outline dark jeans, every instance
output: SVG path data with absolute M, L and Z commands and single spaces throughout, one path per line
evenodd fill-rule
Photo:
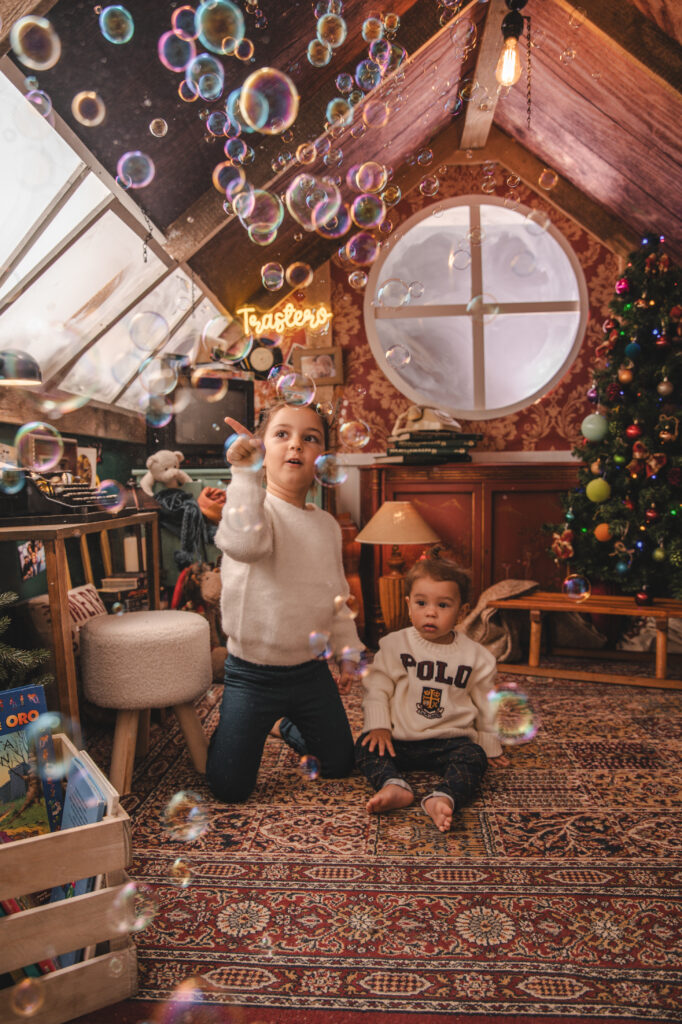
M 218 725 L 210 742 L 207 763 L 207 781 L 215 796 L 229 803 L 245 801 L 254 788 L 266 738 L 274 723 L 281 717 L 289 718 L 300 732 L 304 745 L 303 750 L 319 760 L 322 775 L 328 777 L 344 777 L 352 771 L 354 762 L 352 735 L 337 687 L 326 663 L 314 660 L 293 666 L 262 666 L 228 655 L 225 666 L 225 685 Z M 287 739 L 298 750 L 297 744 L 292 736 Z
M 367 733 L 363 733 L 358 739 L 355 746 L 357 765 L 376 791 L 380 789 L 391 779 L 403 778 L 402 770 L 427 770 L 440 773 L 443 780 L 437 789 L 453 798 L 455 810 L 469 802 L 474 796 L 488 764 L 487 756 L 482 748 L 466 736 L 414 741 L 393 740 L 396 758 L 388 754 L 380 755 L 376 747 L 373 752 L 361 743 Z

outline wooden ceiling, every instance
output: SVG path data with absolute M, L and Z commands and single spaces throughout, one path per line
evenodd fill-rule
M 353 165 L 373 158 L 390 167 L 404 192 L 441 164 L 466 160 L 464 150 L 473 150 L 473 160 L 496 159 L 534 188 L 543 165 L 560 176 L 547 197 L 618 252 L 627 253 L 642 232 L 654 227 L 667 237 L 669 252 L 682 261 L 682 184 L 679 126 L 682 122 L 682 5 L 676 0 L 579 0 L 579 9 L 565 0 L 529 0 L 523 12 L 532 18 L 532 119 L 527 127 L 525 78 L 498 101 L 493 74 L 502 43 L 500 25 L 507 8 L 502 0 L 462 2 L 456 19 L 469 18 L 476 26 L 476 44 L 468 54 L 457 54 L 452 42 L 453 19 L 441 28 L 436 0 L 396 0 L 375 5 L 361 0 L 344 0 L 348 37 L 326 68 L 312 68 L 306 59 L 306 45 L 314 37 L 315 21 L 310 0 L 261 0 L 269 27 L 255 31 L 252 16 L 246 15 L 247 33 L 255 45 L 255 65 L 225 58 L 226 96 L 257 66 L 275 66 L 291 74 L 302 100 L 291 144 L 276 137 L 249 136 L 257 157 L 246 170 L 250 183 L 281 195 L 301 168 L 295 161 L 275 174 L 271 164 L 278 154 L 323 135 L 324 112 L 340 71 L 352 71 L 367 52 L 360 29 L 370 7 L 398 13 L 402 21 L 395 40 L 409 52 L 402 69 L 378 88 L 394 108 L 385 126 L 360 133 L 356 123 L 331 142 L 344 155 L 339 168 L 327 169 L 321 156 L 306 170 L 320 176 L 345 173 Z M 56 3 L 7 0 L 0 37 L 0 53 L 13 20 L 29 10 L 48 12 L 62 42 L 63 54 L 55 68 L 39 75 L 40 87 L 50 94 L 54 107 L 106 169 L 114 173 L 118 157 L 129 148 L 142 149 L 154 159 L 158 171 L 152 185 L 131 195 L 166 236 L 168 252 L 189 264 L 214 295 L 232 312 L 247 300 L 264 307 L 282 298 L 262 290 L 261 263 L 304 261 L 316 267 L 329 258 L 339 244 L 305 232 L 286 214 L 275 243 L 265 248 L 251 244 L 240 222 L 223 211 L 221 197 L 211 184 L 211 170 L 223 157 L 220 142 L 207 142 L 197 103 L 183 104 L 177 96 L 178 77 L 161 66 L 156 54 L 156 39 L 168 26 L 176 3 L 124 0 L 137 25 L 133 41 L 114 47 L 100 36 L 92 0 L 60 0 Z M 84 128 L 71 117 L 71 98 L 82 89 L 97 89 L 107 104 L 107 118 L 99 128 Z M 455 118 L 450 109 L 463 80 L 478 81 L 479 89 Z M 147 126 L 153 117 L 164 117 L 170 129 L 163 139 L 153 139 Z M 414 162 L 417 152 L 428 143 L 435 157 L 427 171 Z M 354 196 L 344 183 L 341 191 L 346 202 Z

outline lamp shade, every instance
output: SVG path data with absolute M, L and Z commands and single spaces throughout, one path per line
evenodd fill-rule
M 439 542 L 440 538 L 421 516 L 409 501 L 386 501 L 357 535 L 354 541 L 370 544 L 387 544 L 394 545 L 427 544 Z
M 19 386 L 35 386 L 43 384 L 39 363 L 29 354 L 21 350 L 9 350 L 0 351 L 0 385 Z

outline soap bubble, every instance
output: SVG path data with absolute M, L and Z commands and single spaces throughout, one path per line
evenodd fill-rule
M 346 595 L 337 595 L 334 599 L 334 612 L 337 617 L 353 619 L 357 619 L 360 609 L 359 603 L 356 597 L 352 594 Z
M 384 30 L 387 35 L 394 35 L 397 31 L 400 25 L 400 16 L 396 13 L 390 12 L 383 15 L 383 22 Z
M 323 67 L 330 63 L 332 55 L 332 49 L 327 42 L 323 42 L 316 38 L 309 43 L 307 50 L 307 58 L 310 64 L 314 67 Z
M 450 252 L 448 260 L 448 265 L 450 269 L 461 270 L 465 270 L 470 266 L 472 257 L 469 249 L 460 246 Z
M 348 476 L 347 469 L 334 453 L 330 452 L 326 452 L 317 457 L 314 464 L 314 475 L 317 482 L 326 487 L 333 487 L 338 486 L 345 482 Z
M 309 634 L 309 645 L 312 658 L 322 660 L 329 660 L 332 656 L 331 640 L 329 632 L 317 631 L 311 631 Z
M 158 429 L 169 424 L 173 417 L 175 410 L 173 404 L 164 396 L 145 396 L 141 399 L 139 407 L 141 412 L 144 416 L 147 423 L 151 426 Z
M 181 857 L 174 860 L 169 869 L 169 876 L 173 884 L 180 888 L 187 888 L 191 881 L 192 877 L 192 871 L 189 863 Z
M 17 1017 L 28 1018 L 35 1016 L 42 1009 L 45 999 L 45 991 L 44 982 L 39 978 L 26 977 L 12 987 L 10 995 L 10 1008 Z
M 313 781 L 319 777 L 321 769 L 319 760 L 311 755 L 306 754 L 301 756 L 299 764 L 299 772 L 306 780 Z
M 424 293 L 424 285 L 419 281 L 414 281 L 409 284 L 409 293 L 410 299 L 418 299 L 422 297 Z
M 364 92 L 368 92 L 375 88 L 381 81 L 381 67 L 373 60 L 369 59 L 365 59 L 358 64 L 355 70 L 355 80 L 357 84 Z
M 238 42 L 234 50 L 234 55 L 240 60 L 244 62 L 250 61 L 253 55 L 255 48 L 253 43 L 250 39 L 244 38 Z
M 245 533 L 262 529 L 263 524 L 262 520 L 254 519 L 253 514 L 246 506 L 240 505 L 235 506 L 230 506 L 227 510 L 226 515 L 228 527 L 235 532 L 240 533 Z
M 201 53 L 189 62 L 185 70 L 185 82 L 192 93 L 197 94 L 208 101 L 216 100 L 222 92 L 224 81 L 224 70 L 221 63 L 215 58 L 206 53 Z
M 538 178 L 538 185 L 545 190 L 549 191 L 558 183 L 558 174 L 554 171 L 544 167 Z
M 149 125 L 149 130 L 151 135 L 157 138 L 162 138 L 167 134 L 168 128 L 167 122 L 162 118 L 154 118 Z
M 422 195 L 429 197 L 436 195 L 440 187 L 440 182 L 438 178 L 432 175 L 426 176 L 419 181 L 419 190 Z
M 155 174 L 155 165 L 150 157 L 140 151 L 129 151 L 120 158 L 117 164 L 117 176 L 126 183 L 126 187 L 135 189 L 145 187 L 151 183 Z
M 349 210 L 347 206 L 343 203 L 333 216 L 327 218 L 324 223 L 317 224 L 315 230 L 321 237 L 329 239 L 336 239 L 341 237 L 348 232 L 351 226 L 351 220 Z
M 132 317 L 128 326 L 129 335 L 135 347 L 144 352 L 150 352 L 158 348 L 169 338 L 169 327 L 165 318 L 160 314 L 154 311 L 141 311 Z
M 311 404 L 315 396 L 315 383 L 308 375 L 294 372 L 280 376 L 276 385 L 277 393 L 283 401 L 292 406 L 306 406 Z
M 337 48 L 345 42 L 347 35 L 347 26 L 345 20 L 337 14 L 329 13 L 318 19 L 316 30 L 318 39 L 321 43 L 326 44 L 333 49 Z
M 526 215 L 524 225 L 529 234 L 534 235 L 541 235 L 547 230 L 551 222 L 549 216 L 538 208 Z
M 371 438 L 371 433 L 370 428 L 366 422 L 359 420 L 349 420 L 342 423 L 339 429 L 339 437 L 342 443 L 347 447 L 357 450 L 364 448 L 369 442 Z
M 224 136 L 224 130 L 228 122 L 228 117 L 223 111 L 212 111 L 209 115 L 205 123 L 206 129 L 212 136 L 217 137 Z
M 48 94 L 39 89 L 35 89 L 26 93 L 25 97 L 32 105 L 40 115 L 47 118 L 52 111 L 52 101 Z
M 342 127 L 351 124 L 353 117 L 353 113 L 352 108 L 348 101 L 340 97 L 335 97 L 328 103 L 325 114 L 326 121 L 332 126 L 337 127 Z M 324 159 L 327 166 L 336 166 L 342 160 L 330 159 L 332 153 L 342 154 L 340 150 L 331 151 L 326 154 Z
M 577 55 L 576 50 L 570 47 L 568 47 L 561 52 L 559 56 L 559 60 L 565 67 L 572 63 L 575 59 Z
M 263 464 L 265 455 L 265 448 L 261 438 L 253 438 L 248 434 L 240 434 L 234 433 L 226 439 L 224 446 L 224 455 L 226 463 L 231 464 L 229 456 L 230 450 L 234 443 L 240 440 L 252 440 L 251 448 L 254 453 L 250 462 L 246 464 L 242 459 L 237 463 L 240 468 L 253 472 L 258 472 L 261 468 Z
M 244 335 L 241 322 L 232 320 L 227 316 L 219 315 L 208 320 L 203 328 L 201 337 L 204 344 L 210 351 L 212 359 L 228 363 L 236 363 L 247 357 L 253 345 L 253 337 L 249 335 Z
M 110 514 L 114 514 L 123 510 L 126 503 L 126 489 L 116 480 L 108 479 L 100 482 L 94 496 L 94 501 L 98 508 Z
M 495 726 L 500 742 L 504 745 L 518 745 L 530 741 L 537 734 L 539 722 L 530 705 L 527 695 L 518 689 L 514 684 L 506 684 L 505 688 L 491 693 L 489 699 L 495 722 Z
M 281 264 L 274 262 L 264 264 L 261 268 L 261 278 L 263 286 L 270 291 L 277 291 L 283 286 L 284 280 L 284 269 Z
M 299 102 L 298 92 L 292 80 L 284 73 L 274 68 L 265 67 L 253 72 L 241 86 L 240 109 L 247 124 L 257 131 L 267 134 L 280 134 L 293 124 L 298 114 Z
M 232 199 L 234 209 L 243 225 L 249 228 L 253 228 L 258 232 L 272 232 L 277 230 L 282 222 L 284 214 L 284 208 L 278 196 L 271 192 L 261 189 L 252 189 L 239 191 Z
M 112 902 L 108 916 L 110 926 L 121 935 L 131 932 L 140 932 L 149 925 L 159 911 L 158 903 L 153 888 L 132 881 L 125 884 L 117 894 Z
M 179 37 L 176 33 L 168 31 L 160 36 L 157 46 L 157 53 L 160 61 L 167 69 L 177 73 L 185 71 L 188 65 L 196 56 L 196 49 L 194 43 L 190 40 Z
M 59 60 L 61 53 L 61 45 L 59 37 L 48 19 L 34 15 L 28 15 L 17 20 L 12 26 L 9 36 L 10 45 L 17 57 L 23 65 L 35 70 L 46 70 L 53 67 Z
M 197 38 L 198 32 L 196 25 L 194 8 L 188 5 L 184 5 L 173 12 L 171 16 L 171 22 L 173 33 L 183 40 L 193 40 Z
M 244 37 L 244 19 L 241 10 L 228 0 L 206 0 L 197 7 L 195 18 L 195 29 L 202 44 L 214 53 L 221 54 L 233 54 L 236 44 Z
M 200 795 L 190 790 L 181 790 L 174 795 L 164 809 L 160 822 L 171 838 L 186 842 L 193 842 L 202 836 L 207 830 L 209 826 L 209 813 L 208 808 Z
M 134 21 L 128 10 L 121 5 L 112 5 L 103 9 L 99 16 L 99 25 L 102 34 L 107 41 L 120 45 L 129 42 L 134 33 Z
M 125 611 L 125 607 L 123 603 L 119 602 L 113 602 L 111 610 L 112 614 L 117 615 L 122 615 Z
M 274 367 L 269 371 L 267 379 L 270 383 L 275 385 L 284 377 L 295 373 L 294 368 L 289 364 L 283 363 Z
M 298 261 L 291 264 L 286 268 L 286 279 L 289 285 L 293 288 L 305 288 L 312 282 L 314 274 L 312 268 L 306 263 Z
M 519 277 L 528 277 L 535 271 L 536 267 L 535 256 L 531 251 L 524 249 L 514 255 L 510 263 L 513 273 Z
M 356 290 L 361 290 L 366 286 L 368 278 L 367 274 L 363 271 L 357 270 L 349 274 L 347 279 L 350 286 Z
M 363 23 L 362 28 L 362 36 L 366 43 L 370 43 L 381 40 L 383 36 L 384 28 L 380 17 L 371 14 Z
M 349 239 L 343 249 L 349 261 L 358 266 L 363 266 L 371 264 L 377 258 L 379 251 L 379 242 L 371 233 L 363 231 L 355 234 Z
M 55 742 L 51 752 L 48 738 L 64 733 L 78 747 L 81 740 L 79 728 L 68 718 L 55 711 L 49 711 L 40 715 L 26 727 L 26 740 L 28 750 L 35 759 L 37 774 L 43 779 L 62 779 L 68 774 L 71 758 L 65 746 L 62 750 Z
M 93 127 L 102 123 L 106 115 L 106 107 L 100 96 L 96 92 L 88 90 L 77 93 L 73 98 L 71 105 L 72 114 L 77 121 L 81 124 L 88 127 Z
M 341 208 L 341 195 L 337 186 L 327 179 L 320 179 L 308 173 L 301 173 L 294 178 L 287 189 L 285 199 L 288 211 L 295 220 L 308 231 L 319 229 L 334 219 Z
M 387 122 L 389 118 L 389 107 L 383 100 L 377 99 L 368 99 L 364 105 L 362 111 L 362 116 L 364 124 L 369 128 L 376 128 L 383 127 Z
M 480 319 L 486 324 L 492 323 L 497 317 L 499 313 L 499 305 L 496 299 L 491 295 L 485 293 L 474 296 L 468 303 L 466 309 L 475 319 Z
M 176 387 L 178 376 L 178 366 L 161 358 L 153 358 L 149 357 L 141 365 L 138 375 L 138 380 L 147 393 L 153 395 L 160 395 L 169 394 Z
M 388 278 L 380 287 L 377 294 L 377 298 L 380 305 L 390 307 L 399 307 L 408 304 L 410 300 L 410 286 L 400 279 L 396 278 Z
M 19 467 L 42 473 L 55 469 L 63 457 L 64 447 L 62 436 L 56 428 L 49 424 L 38 421 L 33 421 L 25 424 L 20 427 L 14 438 L 13 444 L 16 449 L 17 463 Z
M 411 353 L 403 346 L 398 344 L 392 346 L 386 351 L 385 356 L 387 363 L 392 367 L 396 369 L 400 369 L 408 365 L 411 360 Z
M 384 218 L 386 213 L 386 209 L 382 199 L 377 195 L 370 193 L 364 193 L 355 197 L 352 203 L 350 211 L 352 219 L 356 226 L 362 229 L 368 230 L 378 226 Z
M 24 472 L 14 465 L 0 461 L 0 494 L 12 495 L 18 493 L 25 485 L 25 476 Z
M 387 207 L 392 207 L 398 204 L 402 198 L 402 193 L 400 188 L 398 185 L 390 184 L 381 193 L 381 197 Z
M 317 155 L 317 151 L 314 143 L 310 142 L 306 142 L 299 145 L 296 150 L 296 160 L 301 164 L 305 165 L 313 163 Z
M 368 161 L 360 165 L 355 175 L 356 186 L 359 192 L 373 192 L 380 193 L 384 188 L 388 179 L 388 173 L 385 166 L 375 161 Z
M 579 574 L 570 574 L 564 580 L 562 584 L 562 593 L 568 598 L 576 602 L 580 602 L 585 600 L 591 596 L 591 585 L 589 580 L 585 577 Z

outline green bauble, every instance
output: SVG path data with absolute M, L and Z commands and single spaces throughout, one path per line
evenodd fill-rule
M 595 503 L 601 503 L 607 500 L 611 494 L 611 488 L 608 482 L 602 478 L 596 478 L 588 483 L 585 489 L 586 498 Z
M 595 442 L 603 440 L 608 431 L 608 422 L 607 418 L 598 413 L 593 413 L 585 417 L 581 424 L 581 431 L 583 435 L 587 440 Z

